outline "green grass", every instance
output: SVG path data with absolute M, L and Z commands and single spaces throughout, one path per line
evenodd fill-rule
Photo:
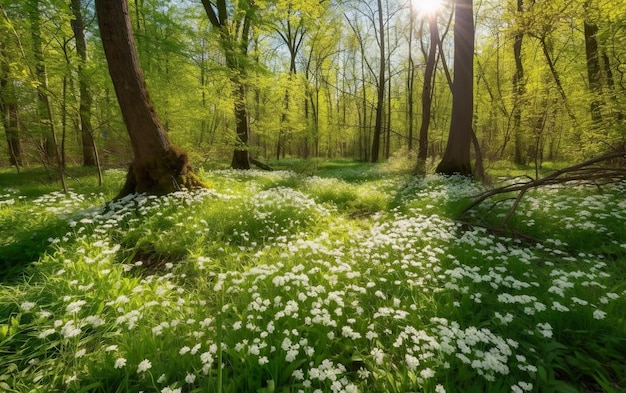
M 297 162 L 276 172 L 216 170 L 199 172 L 212 189 L 177 193 L 159 198 L 134 195 L 103 208 L 123 183 L 123 171 L 106 171 L 104 188 L 97 190 L 93 173 L 76 169 L 69 196 L 56 193 L 59 184 L 41 177 L 41 171 L 15 176 L 6 171 L 0 173 L 0 256 L 6 273 L 0 277 L 0 391 L 145 392 L 569 392 L 626 392 L 626 240 L 625 184 L 598 190 L 582 186 L 536 191 L 523 200 L 510 225 L 541 240 L 537 244 L 496 237 L 482 229 L 459 225 L 452 218 L 481 187 L 464 179 L 429 176 L 417 179 L 387 165 L 322 160 L 309 163 Z M 493 207 L 486 204 L 473 212 L 476 222 L 495 223 L 508 211 L 505 201 Z

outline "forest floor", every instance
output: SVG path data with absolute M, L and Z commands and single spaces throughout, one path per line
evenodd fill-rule
M 504 217 L 513 201 L 505 197 L 485 203 L 460 222 L 456 214 L 485 188 L 464 178 L 415 177 L 390 165 L 374 165 L 345 161 L 293 162 L 279 171 L 199 170 L 199 174 L 212 188 L 154 198 L 136 194 L 107 205 L 123 184 L 124 170 L 105 170 L 104 187 L 96 187 L 96 177 L 80 168 L 69 169 L 71 192 L 65 195 L 45 170 L 29 169 L 20 174 L 0 169 L 0 391 L 140 392 L 626 392 L 626 183 L 598 187 L 576 184 L 528 191 L 506 228 L 527 236 L 508 239 L 488 229 Z

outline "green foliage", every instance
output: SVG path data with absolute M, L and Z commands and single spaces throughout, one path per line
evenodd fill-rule
M 31 196 L 21 194 L 21 184 L 1 188 L 2 245 L 19 244 L 8 222 L 46 233 L 52 239 L 28 260 L 21 277 L 13 277 L 0 288 L 0 387 L 8 391 L 54 390 L 108 392 L 160 391 L 237 392 L 325 391 L 398 392 L 414 391 L 527 392 L 622 391 L 626 385 L 626 337 L 624 267 L 626 260 L 623 185 L 602 189 L 579 187 L 535 192 L 520 209 L 517 228 L 545 238 L 539 245 L 493 236 L 484 230 L 459 225 L 447 217 L 481 187 L 462 178 L 410 178 L 379 166 L 337 161 L 320 164 L 315 177 L 287 171 L 268 172 L 220 170 L 201 172 L 202 179 L 212 184 L 214 189 L 152 197 L 133 195 L 103 208 L 103 194 L 54 194 L 24 183 Z M 123 172 L 107 172 L 107 178 L 122 183 Z M 506 208 L 500 205 L 483 213 L 498 215 Z M 583 219 L 569 220 L 584 210 Z M 83 183 L 96 180 L 92 177 L 81 177 Z

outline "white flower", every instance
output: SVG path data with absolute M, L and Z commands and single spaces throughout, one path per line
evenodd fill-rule
M 605 319 L 607 314 L 606 312 L 602 311 L 603 310 L 596 309 L 593 313 L 593 318 L 598 320 Z
M 179 351 L 179 354 L 182 355 L 186 354 L 187 353 L 191 351 L 190 347 L 186 346 L 182 347 Z
M 409 354 L 405 354 L 405 359 L 407 366 L 408 369 L 410 370 L 414 370 L 418 367 L 420 363 L 418 359 L 418 358 Z
M 20 309 L 24 312 L 28 312 L 29 311 L 35 306 L 36 306 L 36 303 L 25 301 L 20 305 Z
M 72 302 L 66 306 L 66 312 L 69 314 L 73 314 L 79 312 L 82 306 L 86 304 L 87 303 L 83 300 L 77 300 L 79 301 Z
M 118 345 L 110 345 L 105 348 L 105 352 L 109 352 L 116 351 L 118 349 Z
M 138 365 L 137 369 L 137 373 L 142 373 L 150 369 L 152 366 L 151 362 L 147 359 L 143 359 Z
M 49 328 L 39 333 L 38 338 L 45 338 L 50 335 L 55 333 L 56 331 L 55 329 Z
M 82 349 L 78 350 L 75 354 L 75 358 L 79 358 L 85 355 L 86 353 L 86 349 Z
M 427 368 L 420 371 L 420 376 L 425 379 L 428 379 L 434 377 L 435 373 L 435 371 L 430 368 Z
M 258 362 L 260 366 L 261 364 L 261 366 L 265 364 L 269 363 L 268 357 L 266 356 L 261 356 L 263 357 L 259 357 Z
M 441 384 L 437 384 L 439 385 L 436 385 L 435 390 L 436 393 L 446 393 L 446 391 L 444 387 Z
M 185 382 L 189 384 L 193 384 L 194 383 L 196 379 L 196 375 L 192 373 L 187 373 L 185 378 Z
M 115 369 L 119 369 L 125 367 L 127 362 L 128 361 L 124 358 L 119 358 L 117 359 L 116 360 L 114 366 Z

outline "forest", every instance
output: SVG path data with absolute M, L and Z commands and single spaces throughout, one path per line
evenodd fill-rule
M 175 0 L 0 0 L 0 108 L 4 138 L 0 138 L 0 392 L 250 392 L 263 393 L 555 392 L 626 393 L 626 99 L 626 0 Z

